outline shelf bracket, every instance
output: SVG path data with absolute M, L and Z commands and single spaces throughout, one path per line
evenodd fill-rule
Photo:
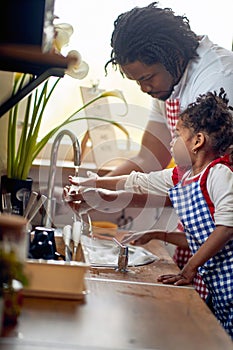
M 63 68 L 51 68 L 38 75 L 16 94 L 7 100 L 1 105 L 0 106 L 0 118 L 6 113 L 20 101 L 29 94 L 43 82 L 49 78 L 51 76 L 63 77 L 65 73 L 65 69 Z

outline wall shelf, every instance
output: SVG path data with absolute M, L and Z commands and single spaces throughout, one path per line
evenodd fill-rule
M 0 45 L 0 70 L 4 71 L 26 73 L 33 75 L 33 80 L 29 83 L 13 97 L 10 97 L 0 105 L 0 118 L 21 100 L 29 94 L 44 81 L 51 76 L 63 77 L 68 66 L 75 63 L 76 59 L 73 57 L 65 57 L 56 53 L 42 53 L 40 47 L 36 46 L 27 46 L 9 45 Z

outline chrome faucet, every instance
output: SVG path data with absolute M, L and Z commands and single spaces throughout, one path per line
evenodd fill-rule
M 54 141 L 52 146 L 50 160 L 50 165 L 48 181 L 48 197 L 45 217 L 44 222 L 44 226 L 47 227 L 51 227 L 54 220 L 53 200 L 55 180 L 56 166 L 57 159 L 59 146 L 64 135 L 69 136 L 72 142 L 74 155 L 74 165 L 75 167 L 80 166 L 81 160 L 81 152 L 79 143 L 77 138 L 75 134 L 69 130 L 61 130 L 63 131 L 59 132 Z

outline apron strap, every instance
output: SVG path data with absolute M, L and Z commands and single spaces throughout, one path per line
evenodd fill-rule
M 205 198 L 210 209 L 210 211 L 213 218 L 214 212 L 215 210 L 214 205 L 211 200 L 208 192 L 207 189 L 206 182 L 207 184 L 207 177 L 211 168 L 215 166 L 217 164 L 223 164 L 230 168 L 232 171 L 232 168 L 230 164 L 230 160 L 228 156 L 225 156 L 218 158 L 211 162 L 208 166 L 204 172 L 201 176 L 200 181 L 200 186 L 203 194 Z

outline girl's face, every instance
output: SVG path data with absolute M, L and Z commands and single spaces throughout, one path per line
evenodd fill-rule
M 187 128 L 183 126 L 183 122 L 179 119 L 176 126 L 176 130 L 173 139 L 170 144 L 171 148 L 171 153 L 177 165 L 181 167 L 191 167 L 193 163 L 193 154 L 192 150 L 195 144 L 196 140 L 195 135 L 193 135 L 191 131 Z

